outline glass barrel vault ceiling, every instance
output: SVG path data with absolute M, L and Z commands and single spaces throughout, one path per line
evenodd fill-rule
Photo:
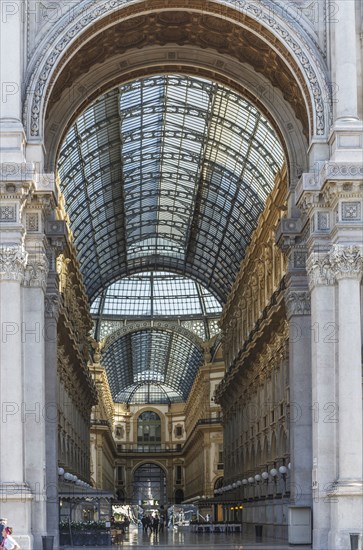
M 61 190 L 64 195 L 78 257 L 89 296 L 91 300 L 113 281 L 141 271 L 162 270 L 177 272 L 197 280 L 224 304 L 267 196 L 273 187 L 275 174 L 283 164 L 282 148 L 271 126 L 260 112 L 248 101 L 224 86 L 198 78 L 178 75 L 163 75 L 140 79 L 114 89 L 99 99 L 83 113 L 69 131 L 60 152 L 58 166 Z
M 221 305 L 208 290 L 201 285 L 188 278 L 165 272 L 145 272 L 125 278 L 113 283 L 104 290 L 101 295 L 94 300 L 91 307 L 91 314 L 96 317 L 111 316 L 115 318 L 144 317 L 156 317 L 195 316 L 200 317 L 206 315 L 220 316 L 221 310 Z
M 203 340 L 207 340 L 219 332 L 218 323 L 222 308 L 217 299 L 199 283 L 189 278 L 166 272 L 144 272 L 117 281 L 108 286 L 92 303 L 91 310 L 95 325 L 95 339 L 102 340 L 130 321 L 149 319 L 157 319 L 170 320 L 196 334 Z
M 103 361 L 107 374 L 114 402 L 141 403 L 185 402 L 187 398 L 197 372 L 203 361 L 203 354 L 201 349 L 183 335 L 171 331 L 150 329 L 133 332 L 120 337 L 107 348 L 103 354 Z M 121 364 L 124 368 L 119 368 Z

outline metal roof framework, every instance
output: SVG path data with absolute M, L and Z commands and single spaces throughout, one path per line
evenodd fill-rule
M 96 298 L 91 305 L 91 311 L 95 324 L 95 339 L 99 341 L 110 323 L 125 322 L 125 327 L 130 320 L 134 323 L 136 319 L 144 320 L 149 319 L 164 320 L 177 318 L 179 324 L 184 319 L 191 322 L 196 321 L 199 330 L 203 327 L 203 340 L 208 339 L 214 335 L 213 326 L 219 319 L 222 309 L 221 304 L 213 295 L 199 283 L 187 277 L 167 272 L 144 272 L 116 281 L 104 289 L 101 295 Z
M 103 361 L 108 378 L 112 395 L 115 402 L 134 403 L 161 403 L 182 402 L 186 401 L 197 372 L 203 361 L 203 352 L 201 348 L 184 336 L 172 331 L 152 329 L 147 329 L 129 333 L 119 338 L 104 350 Z
M 175 280 L 196 281 L 202 311 L 208 301 L 224 305 L 267 197 L 273 188 L 276 173 L 281 169 L 284 157 L 283 150 L 269 122 L 251 103 L 227 87 L 212 81 L 184 75 L 156 75 L 126 83 L 103 95 L 82 114 L 68 132 L 59 154 L 58 172 L 77 252 L 87 291 L 98 319 L 108 311 L 123 316 L 126 299 L 117 297 L 137 273 L 174 272 Z M 124 335 L 105 351 L 104 361 L 115 401 L 171 402 L 186 399 L 202 359 L 202 352 L 195 344 L 179 334 L 151 329 Z M 159 310 L 162 317 L 177 312 L 178 299 L 166 303 L 164 294 L 164 306 Z M 137 302 L 151 308 L 151 318 L 155 313 L 155 300 Z M 131 289 L 128 301 L 135 313 L 136 301 Z M 189 306 L 194 301 L 189 294 Z M 149 289 L 154 292 L 154 282 Z
M 69 131 L 60 152 L 58 166 L 61 189 L 64 195 L 78 257 L 90 299 L 94 298 L 110 283 L 122 277 L 145 270 L 167 270 L 190 276 L 212 291 L 221 302 L 225 302 L 266 199 L 274 184 L 274 177 L 283 164 L 283 150 L 270 124 L 252 104 L 225 86 L 199 78 L 179 75 L 161 75 L 136 80 L 112 90 L 100 98 L 81 115 Z

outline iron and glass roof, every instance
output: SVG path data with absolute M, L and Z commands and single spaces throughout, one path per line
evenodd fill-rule
M 103 361 L 107 374 L 114 402 L 141 402 L 140 399 L 145 399 L 144 403 L 181 402 L 186 401 L 197 372 L 203 361 L 203 353 L 201 348 L 183 335 L 170 331 L 149 329 L 129 333 L 119 338 L 106 348 L 103 354 Z
M 165 272 L 145 272 L 116 281 L 108 286 L 93 302 L 91 306 L 91 314 L 98 319 L 104 316 L 117 318 L 152 317 L 167 317 L 194 316 L 201 317 L 205 315 L 219 316 L 222 309 L 218 300 L 206 289 L 200 284 L 187 277 Z
M 283 150 L 270 124 L 252 104 L 225 86 L 198 78 L 179 75 L 163 75 L 140 79 L 120 86 L 100 98 L 83 113 L 69 131 L 60 152 L 58 165 L 61 189 L 64 195 L 77 252 L 89 296 L 92 300 L 113 281 L 141 271 L 164 270 L 190 276 L 212 291 L 221 302 L 225 302 L 266 199 L 274 184 L 274 176 L 283 164 Z

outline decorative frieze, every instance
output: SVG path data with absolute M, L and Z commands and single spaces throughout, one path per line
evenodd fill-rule
M 329 258 L 331 269 L 337 280 L 344 278 L 360 279 L 363 274 L 363 261 L 362 248 L 354 245 L 350 246 L 345 246 L 335 244 L 329 254 Z
M 39 213 L 35 212 L 33 213 L 27 213 L 26 216 L 26 229 L 28 233 L 36 233 L 38 232 L 40 227 L 39 218 Z
M 358 202 L 342 202 L 341 205 L 341 217 L 343 222 L 346 221 L 361 221 L 361 203 L 357 201 Z
M 10 246 L 2 245 L 0 247 L 0 280 L 17 281 L 22 282 L 24 278 L 25 271 L 27 260 L 27 254 L 20 245 L 16 245 Z
M 18 220 L 17 219 L 16 205 L 5 204 L 0 206 L 0 223 L 14 223 Z
M 330 228 L 330 213 L 326 211 L 318 211 L 317 214 L 317 229 L 320 231 L 328 231 Z
M 302 270 L 301 269 L 306 269 L 307 252 L 305 248 L 294 250 L 293 250 L 292 254 L 293 260 L 291 268 L 296 269 Z

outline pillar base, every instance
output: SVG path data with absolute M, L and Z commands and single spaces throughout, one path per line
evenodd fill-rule
M 7 518 L 7 522 L 8 526 L 12 526 L 14 529 L 13 535 L 15 539 L 19 544 L 22 550 L 31 550 L 33 547 L 33 538 L 31 530 L 31 509 L 33 498 L 34 498 L 28 485 L 24 483 L 13 483 L 0 482 L 0 516 Z
M 334 528 L 330 530 L 328 540 L 330 550 L 338 550 L 342 548 L 350 548 L 350 533 L 362 533 L 363 501 L 363 484 L 361 479 L 347 479 L 345 480 L 339 480 L 336 484 L 331 494 L 331 502 L 332 524 Z
M 353 119 L 338 119 L 332 128 L 329 140 L 332 152 L 330 161 L 341 162 L 345 164 L 352 162 L 352 163 L 357 162 L 361 164 L 363 144 L 363 126 L 360 120 L 351 118 Z

